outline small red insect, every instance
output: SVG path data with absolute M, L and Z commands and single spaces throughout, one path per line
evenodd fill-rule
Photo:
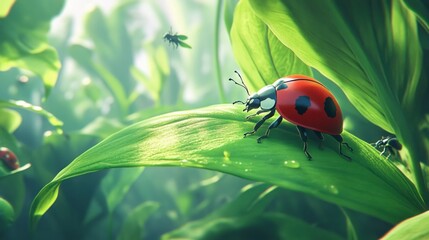
M 18 159 L 14 153 L 12 151 L 5 147 L 0 147 L 0 158 L 7 167 L 12 170 L 15 170 L 19 168 L 19 163 Z
M 309 160 L 312 158 L 308 151 L 307 138 L 307 130 L 312 130 L 320 140 L 323 140 L 322 132 L 331 135 L 339 144 L 339 154 L 350 160 L 352 159 L 341 151 L 344 144 L 351 152 L 352 148 L 344 142 L 341 134 L 343 130 L 343 122 L 341 109 L 337 101 L 331 92 L 323 85 L 318 81 L 310 77 L 302 75 L 293 75 L 280 78 L 271 85 L 265 86 L 256 93 L 250 95 L 247 87 L 241 77 L 239 73 L 235 71 L 240 78 L 241 84 L 230 78 L 229 80 L 244 88 L 249 96 L 245 102 L 241 101 L 235 101 L 234 103 L 241 103 L 245 105 L 244 111 L 249 111 L 253 109 L 259 109 L 256 114 L 248 115 L 246 119 L 253 117 L 265 112 L 269 112 L 261 120 L 257 122 L 253 130 L 244 134 L 244 137 L 255 133 L 265 121 L 273 116 L 276 110 L 280 115 L 268 128 L 264 135 L 260 136 L 257 140 L 260 144 L 263 138 L 267 138 L 271 129 L 278 127 L 283 118 L 296 125 L 300 136 L 304 144 L 304 152 Z

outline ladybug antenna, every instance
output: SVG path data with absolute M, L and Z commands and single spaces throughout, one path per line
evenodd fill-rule
M 241 84 L 237 82 L 231 78 L 229 78 L 229 80 L 234 82 L 235 84 L 240 86 L 244 88 L 246 91 L 249 97 L 250 95 L 249 91 L 243 80 L 241 76 L 238 72 L 239 71 L 234 71 L 239 77 L 241 81 Z M 238 102 L 237 100 L 236 102 Z
M 244 105 L 246 104 L 242 101 L 238 100 L 239 101 L 234 101 L 233 104 L 240 103 Z

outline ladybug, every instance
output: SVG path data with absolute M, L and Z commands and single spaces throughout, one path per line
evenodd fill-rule
M 383 149 L 380 155 L 384 155 L 386 152 L 387 150 L 388 154 L 386 157 L 388 160 L 391 155 L 396 155 L 397 151 L 401 150 L 402 148 L 402 144 L 394 137 L 389 137 L 391 136 L 386 137 L 382 136 L 382 138 L 376 142 L 370 144 L 373 146 L 377 149 Z
M 11 170 L 15 170 L 19 168 L 19 164 L 18 159 L 14 153 L 12 151 L 5 147 L 0 147 L 0 158 L 5 165 Z
M 309 130 L 313 131 L 318 138 L 322 141 L 324 138 L 322 132 L 331 135 L 339 144 L 339 154 L 349 160 L 352 158 L 342 153 L 342 145 L 344 145 L 352 152 L 352 148 L 344 142 L 341 134 L 343 130 L 343 122 L 341 109 L 337 101 L 331 92 L 323 85 L 318 81 L 310 77 L 302 75 L 292 75 L 281 78 L 277 80 L 272 84 L 264 87 L 254 94 L 250 95 L 248 89 L 239 73 L 235 70 L 242 83 L 237 82 L 231 78 L 229 80 L 244 88 L 248 95 L 246 102 L 240 101 L 236 101 L 232 104 L 241 103 L 245 105 L 244 111 L 248 112 L 254 109 L 259 109 L 256 113 L 246 117 L 247 120 L 262 113 L 269 113 L 257 122 L 252 131 L 244 133 L 244 137 L 254 134 L 266 120 L 274 116 L 276 110 L 280 115 L 275 121 L 270 124 L 264 135 L 260 136 L 257 140 L 258 144 L 262 142 L 262 139 L 267 138 L 271 130 L 279 126 L 283 118 L 296 125 L 299 134 L 304 144 L 303 149 L 305 155 L 310 161 L 312 157 L 308 151 L 307 139 Z

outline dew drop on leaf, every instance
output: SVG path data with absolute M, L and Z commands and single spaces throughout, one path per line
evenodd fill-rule
M 330 193 L 334 194 L 338 194 L 339 192 L 338 188 L 334 185 L 330 184 L 332 185 L 325 185 L 325 187 Z
M 300 168 L 300 166 L 299 162 L 298 162 L 294 160 L 287 160 L 285 161 L 284 162 L 284 166 L 290 168 Z
M 230 152 L 225 150 L 224 152 L 223 150 L 224 159 L 223 157 L 224 162 L 230 162 L 231 161 L 230 158 L 231 155 Z
M 197 161 L 197 163 L 203 165 L 207 164 L 207 160 L 201 160 Z

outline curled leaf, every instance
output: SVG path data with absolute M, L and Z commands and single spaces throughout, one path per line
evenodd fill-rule
M 267 85 L 272 83 L 279 78 L 287 75 L 296 74 L 312 75 L 310 68 L 306 65 L 288 48 L 274 35 L 272 31 L 253 11 L 248 1 L 240 1 L 235 8 L 234 19 L 231 29 L 230 35 L 235 58 L 239 64 L 246 77 L 246 82 L 252 90 L 257 90 Z
M 253 10 L 283 44 L 292 50 L 303 62 L 316 69 L 339 85 L 356 108 L 367 118 L 375 124 L 390 132 L 396 132 L 405 113 L 412 112 L 418 116 L 411 116 L 418 119 L 423 117 L 420 103 L 429 87 L 421 78 L 422 60 L 422 54 L 418 37 L 416 17 L 399 1 L 383 1 L 379 2 L 369 1 L 349 2 L 339 1 L 300 1 L 286 2 L 278 0 L 266 2 L 249 0 Z M 307 9 L 318 9 L 317 15 Z

